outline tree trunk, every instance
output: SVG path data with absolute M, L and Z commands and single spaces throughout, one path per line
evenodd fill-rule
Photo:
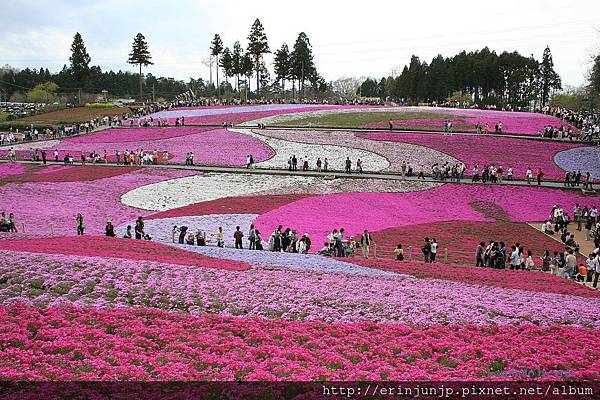
M 218 73 L 219 68 L 218 55 L 216 57 L 216 90 L 217 98 L 219 95 L 219 73 Z
M 140 101 L 142 101 L 143 92 L 142 91 L 142 64 L 139 64 L 139 71 L 140 69 L 139 76 L 139 83 Z
M 260 57 L 256 57 L 256 73 L 257 91 L 257 100 L 260 96 Z
M 283 77 L 282 82 L 282 95 L 285 99 L 285 80 Z

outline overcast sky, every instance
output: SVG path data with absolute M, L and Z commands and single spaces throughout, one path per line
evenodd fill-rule
M 187 80 L 191 77 L 208 79 L 208 68 L 201 63 L 209 56 L 210 41 L 215 33 L 220 34 L 226 46 L 232 47 L 234 40 L 240 40 L 245 48 L 249 30 L 255 18 L 259 17 L 265 27 L 272 52 L 286 42 L 291 46 L 300 31 L 307 32 L 313 46 L 317 68 L 328 81 L 344 76 L 367 76 L 380 77 L 402 68 L 414 53 L 429 62 L 436 54 L 450 56 L 463 49 L 474 50 L 487 46 L 498 52 L 516 50 L 527 56 L 531 54 L 540 59 L 545 46 L 549 44 L 554 57 L 555 67 L 566 85 L 584 84 L 591 57 L 600 47 L 600 0 L 572 0 L 564 2 L 544 0 L 505 0 L 493 2 L 462 0 L 442 1 L 344 0 L 305 0 L 298 2 L 279 0 L 162 0 L 40 1 L 13 0 L 3 5 L 0 15 L 0 65 L 9 64 L 16 67 L 45 67 L 57 72 L 68 61 L 70 44 L 76 30 L 82 34 L 94 65 L 99 65 L 104 69 L 137 71 L 125 62 L 135 34 L 141 32 L 146 36 L 155 65 L 148 68 L 150 73 Z

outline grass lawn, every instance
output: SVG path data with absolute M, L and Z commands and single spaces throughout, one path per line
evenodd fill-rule
M 387 122 L 391 120 L 393 121 L 417 119 L 420 120 L 426 119 L 441 120 L 447 119 L 468 118 L 457 115 L 453 115 L 438 113 L 416 112 L 339 112 L 341 113 L 311 116 L 300 116 L 276 123 L 269 124 L 273 126 L 295 126 L 318 127 L 331 127 L 354 128 L 364 127 L 369 124 L 382 123 L 387 127 Z

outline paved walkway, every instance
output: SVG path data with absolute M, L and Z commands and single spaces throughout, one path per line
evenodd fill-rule
M 504 181 L 495 184 L 478 182 L 472 182 L 470 177 L 460 180 L 459 182 L 448 180 L 443 181 L 434 179 L 430 176 L 427 176 L 423 179 L 419 179 L 415 176 L 407 177 L 397 173 L 389 172 L 365 172 L 361 174 L 353 173 L 348 175 L 342 171 L 331 171 L 327 172 L 309 171 L 290 171 L 283 169 L 252 168 L 220 166 L 198 164 L 191 166 L 176 164 L 160 164 L 156 165 L 143 165 L 140 167 L 149 168 L 165 168 L 189 170 L 218 173 L 231 173 L 288 176 L 321 177 L 328 179 L 378 179 L 399 181 L 418 182 L 444 183 L 469 185 L 500 186 L 516 186 L 545 187 L 576 191 L 582 191 L 582 187 L 566 187 L 560 182 L 543 181 L 539 186 L 534 181 L 530 184 L 523 180 Z M 107 166 L 118 166 L 114 163 L 97 163 L 99 164 L 86 163 L 87 166 L 94 166 L 100 168 Z M 18 160 L 19 163 L 32 164 L 41 164 L 40 162 L 24 160 Z M 63 165 L 63 162 L 55 162 L 48 160 L 47 165 Z M 592 195 L 596 195 L 598 191 L 586 192 Z M 4 159 L 0 163 L 9 161 Z M 81 164 L 77 163 L 76 166 Z

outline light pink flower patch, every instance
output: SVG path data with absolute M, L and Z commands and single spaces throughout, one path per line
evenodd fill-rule
M 441 187 L 426 191 L 399 193 L 359 193 L 337 194 L 307 197 L 263 214 L 254 223 L 263 232 L 271 232 L 279 225 L 290 226 L 301 232 L 308 232 L 314 240 L 321 240 L 334 228 L 345 228 L 348 235 L 361 233 L 365 229 L 372 231 L 378 231 L 389 228 L 444 221 L 462 220 L 483 222 L 495 220 L 495 208 L 500 208 L 510 220 L 516 222 L 539 221 L 546 219 L 553 205 L 558 204 L 567 210 L 571 210 L 576 202 L 583 205 L 589 204 L 590 198 L 577 193 L 545 188 L 473 185 L 473 186 L 448 184 Z M 485 215 L 481 205 L 490 210 Z M 479 203 L 480 206 L 473 207 L 472 203 Z
M 19 231 L 24 223 L 26 233 L 50 233 L 50 224 L 54 225 L 55 233 L 75 233 L 76 226 L 75 217 L 80 211 L 84 217 L 86 228 L 86 233 L 103 233 L 106 221 L 110 218 L 115 226 L 135 219 L 141 215 L 145 215 L 149 213 L 123 205 L 120 200 L 122 195 L 131 190 L 144 185 L 171 179 L 194 175 L 196 172 L 188 171 L 150 168 L 146 168 L 125 174 L 92 181 L 68 182 L 10 183 L 0 187 L 0 198 L 2 198 L 2 209 L 15 214 Z M 89 167 L 99 169 L 104 167 Z

